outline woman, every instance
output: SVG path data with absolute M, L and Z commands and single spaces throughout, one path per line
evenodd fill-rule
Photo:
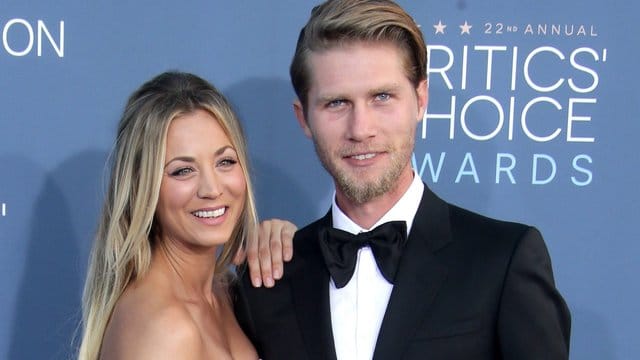
M 84 292 L 83 307 L 84 330 L 79 359 L 175 359 L 257 359 L 256 352 L 236 322 L 228 292 L 228 284 L 231 277 L 229 265 L 257 220 L 252 187 L 247 168 L 247 150 L 240 123 L 225 98 L 209 83 L 191 74 L 172 72 L 162 74 L 146 83 L 130 97 L 119 125 L 112 163 L 111 179 L 97 233 Z

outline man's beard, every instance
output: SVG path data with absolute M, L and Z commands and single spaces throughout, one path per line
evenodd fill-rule
M 402 148 L 396 149 L 388 146 L 383 149 L 390 157 L 390 164 L 383 172 L 380 177 L 371 181 L 364 181 L 359 178 L 357 171 L 350 172 L 339 167 L 330 156 L 327 149 L 313 137 L 315 150 L 323 166 L 333 178 L 336 184 L 337 189 L 355 204 L 363 204 L 391 191 L 397 184 L 400 176 L 410 160 L 410 158 L 414 144 L 413 136 L 411 136 L 410 141 L 402 143 Z M 341 158 L 343 154 L 355 153 L 350 149 L 343 149 L 337 153 L 336 158 Z

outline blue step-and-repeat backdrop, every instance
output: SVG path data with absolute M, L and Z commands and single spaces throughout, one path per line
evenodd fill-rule
M 294 97 L 287 71 L 299 30 L 315 2 L 307 0 L 249 1 L 88 1 L 4 0 L 0 1 L 0 297 L 0 359 L 63 359 L 73 357 L 72 340 L 78 326 L 81 292 L 90 246 L 104 187 L 104 166 L 125 99 L 140 83 L 169 68 L 190 71 L 209 79 L 232 100 L 243 120 L 249 140 L 261 217 L 286 217 L 301 226 L 327 211 L 333 186 L 317 161 L 311 144 L 299 129 L 290 106 Z M 637 139 L 640 132 L 639 7 L 635 1 L 573 0 L 558 1 L 456 0 L 399 1 L 421 26 L 429 45 L 430 102 L 427 116 L 419 126 L 414 166 L 425 182 L 447 200 L 490 216 L 533 224 L 543 231 L 552 258 L 557 284 L 569 304 L 573 318 L 571 359 L 637 359 L 639 355 L 640 297 L 639 193 L 640 175 Z

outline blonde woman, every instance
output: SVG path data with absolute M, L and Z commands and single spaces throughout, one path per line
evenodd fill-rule
M 192 74 L 171 72 L 161 74 L 143 85 L 130 97 L 119 125 L 112 161 L 111 178 L 92 253 L 83 299 L 83 336 L 79 354 L 79 359 L 257 359 L 257 353 L 236 322 L 229 294 L 230 263 L 257 222 L 252 186 L 247 168 L 247 150 L 240 123 L 223 95 L 204 80 Z M 295 228 L 291 223 L 274 220 L 284 234 L 292 234 Z

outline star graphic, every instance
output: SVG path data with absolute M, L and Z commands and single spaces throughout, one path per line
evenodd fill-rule
M 465 33 L 470 35 L 470 30 L 472 27 L 466 20 L 463 25 L 459 25 L 459 26 L 461 30 L 461 35 L 465 34 Z
M 438 24 L 432 26 L 435 28 L 435 34 L 441 33 L 439 34 L 444 34 L 444 30 L 447 26 L 448 25 L 444 25 L 440 19 L 438 23 Z

